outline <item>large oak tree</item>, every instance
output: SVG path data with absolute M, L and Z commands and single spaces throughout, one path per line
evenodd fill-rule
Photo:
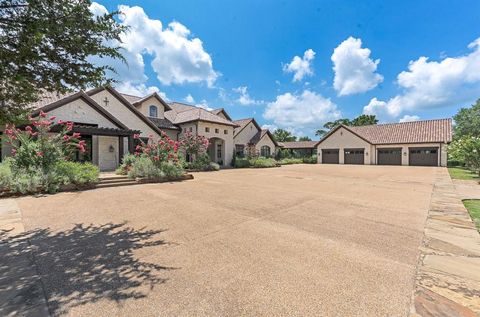
M 4 122 L 15 121 L 28 110 L 28 104 L 37 100 L 42 91 L 55 91 L 60 93 L 105 84 L 112 81 L 106 77 L 106 70 L 115 70 L 108 66 L 97 66 L 90 61 L 89 57 L 96 56 L 123 59 L 118 47 L 112 46 L 111 43 L 119 43 L 121 33 L 126 29 L 115 20 L 116 12 L 95 17 L 89 9 L 92 1 L 86 0 L 0 0 L 0 123 Z

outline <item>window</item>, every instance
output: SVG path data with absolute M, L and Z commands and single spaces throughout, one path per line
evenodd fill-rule
M 210 128 L 209 127 L 205 127 L 205 132 L 210 132 Z
M 215 130 L 215 133 L 219 134 L 217 133 L 219 133 L 219 129 L 217 127 Z
M 191 127 L 189 127 L 189 132 L 192 132 L 193 130 L 193 128 Z
M 158 108 L 156 106 L 152 105 L 149 108 L 149 116 L 152 117 L 157 118 L 158 116 Z
M 224 130 L 224 133 L 225 135 L 228 134 L 228 130 Z
M 244 150 L 245 146 L 244 145 L 236 144 L 235 147 L 235 153 L 237 157 L 243 157 L 244 155 Z
M 266 145 L 265 145 L 261 147 L 261 156 L 264 157 L 270 157 L 270 147 Z
M 217 144 L 217 159 L 221 159 L 222 157 L 222 144 Z

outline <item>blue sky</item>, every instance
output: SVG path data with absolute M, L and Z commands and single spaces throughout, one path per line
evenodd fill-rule
M 128 68 L 113 61 L 105 61 L 119 68 L 119 89 L 135 94 L 158 90 L 170 100 L 184 101 L 210 108 L 224 107 L 234 118 L 255 117 L 261 125 L 291 129 L 296 134 L 313 136 L 315 130 L 325 122 L 341 117 L 352 118 L 363 113 L 375 114 L 384 122 L 448 117 L 480 97 L 480 54 L 479 41 L 480 1 L 284 1 L 212 1 L 154 0 L 148 1 L 99 1 L 92 10 L 98 13 L 120 9 L 124 14 L 120 22 L 130 26 L 130 33 L 123 38 Z

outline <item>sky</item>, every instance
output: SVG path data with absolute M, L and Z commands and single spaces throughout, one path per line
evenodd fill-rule
M 116 68 L 117 90 L 135 95 L 145 95 L 155 90 L 168 100 L 188 103 L 209 109 L 224 108 L 233 119 L 254 117 L 260 125 L 270 129 L 283 128 L 297 135 L 315 137 L 315 132 L 326 122 L 341 118 L 353 118 L 362 114 L 374 114 L 384 123 L 452 117 L 460 108 L 471 105 L 480 95 L 480 0 L 365 1 L 232 0 L 216 1 L 210 0 L 114 1 L 100 0 L 92 3 L 91 10 L 96 15 L 117 10 L 123 12 L 118 18 L 120 23 L 129 26 L 129 31 L 121 36 L 122 43 L 110 43 L 119 46 L 127 62 L 94 58 L 95 64 L 108 64 Z

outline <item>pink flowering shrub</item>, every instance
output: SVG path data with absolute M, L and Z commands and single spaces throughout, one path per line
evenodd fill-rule
M 153 136 L 149 136 L 148 140 L 146 143 L 141 140 L 139 135 L 134 135 L 134 139 L 139 140 L 140 143 L 135 147 L 135 160 L 130 156 L 125 157 L 122 165 L 119 170 L 121 173 L 125 171 L 130 178 L 143 178 L 159 180 L 164 179 L 176 179 L 182 176 L 184 172 L 179 156 L 180 142 L 170 139 L 166 133 L 162 132 L 159 140 L 154 140 Z
M 186 154 L 190 155 L 193 161 L 195 157 L 200 156 L 206 154 L 209 145 L 209 141 L 206 137 L 199 135 L 194 135 L 190 132 L 185 132 L 181 140 L 181 144 Z
M 7 126 L 4 132 L 8 139 L 12 147 L 12 153 L 13 159 L 11 164 L 12 170 L 22 170 L 26 172 L 35 172 L 39 170 L 46 174 L 55 166 L 56 163 L 67 159 L 72 152 L 77 149 L 81 152 L 85 152 L 85 141 L 80 141 L 80 133 L 71 133 L 73 126 L 73 122 L 67 122 L 59 121 L 55 124 L 62 126 L 59 132 L 52 133 L 51 129 L 55 122 L 55 116 L 48 118 L 46 113 L 40 112 L 39 118 L 29 118 L 30 123 L 24 129 L 20 129 L 12 125 Z

